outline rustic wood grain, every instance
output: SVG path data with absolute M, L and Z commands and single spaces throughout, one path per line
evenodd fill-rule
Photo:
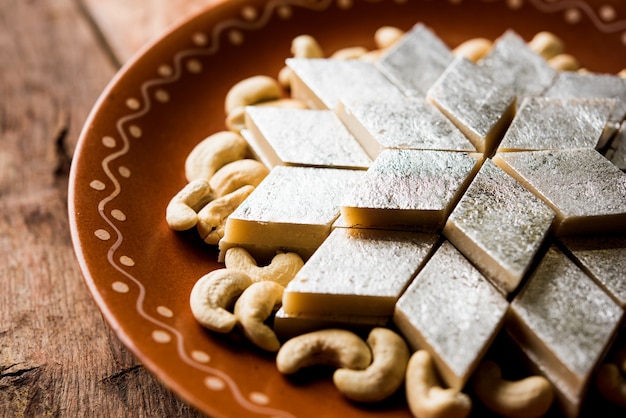
M 96 26 L 100 31 L 103 38 L 107 40 L 112 54 L 118 62 L 123 63 L 131 57 L 143 46 L 163 33 L 168 27 L 185 18 L 198 9 L 216 0 L 147 0 L 139 1 L 117 0 L 82 0 L 85 8 L 93 19 Z
M 0 6 L 0 277 L 2 284 L 0 295 L 0 416 L 17 417 L 46 416 L 69 417 L 97 416 L 108 417 L 194 417 L 201 416 L 177 398 L 146 371 L 123 346 L 105 323 L 90 296 L 79 272 L 70 240 L 67 217 L 67 187 L 70 162 L 82 125 L 97 97 L 117 69 L 77 0 L 2 0 Z M 157 25 L 149 25 L 150 7 L 160 2 L 111 2 L 117 5 L 142 3 L 146 20 L 137 24 L 153 31 Z

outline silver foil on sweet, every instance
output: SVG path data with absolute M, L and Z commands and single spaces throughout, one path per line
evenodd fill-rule
M 360 98 L 374 98 L 400 96 L 404 94 L 377 69 L 373 63 L 364 61 L 354 60 L 290 58 L 285 61 L 296 75 L 323 104 L 327 109 L 334 110 L 340 100 L 352 100 Z
M 586 148 L 600 148 L 603 134 L 616 103 L 616 99 L 573 99 L 534 97 L 524 99 L 519 108 L 516 115 L 499 146 L 499 150 L 530 150 L 553 149 Z
M 418 23 L 380 57 L 376 64 L 380 71 L 384 74 L 408 96 L 425 97 L 428 90 L 453 60 L 452 53 L 446 44 L 431 30 L 422 23 Z
M 559 73 L 551 67 L 545 59 L 531 50 L 525 41 L 513 30 L 509 29 L 495 41 L 491 50 L 478 64 L 489 71 L 492 77 L 501 83 L 513 86 L 515 95 L 521 98 L 532 96 L 539 96 L 551 86 Z
M 459 57 L 450 65 L 428 92 L 427 98 L 432 102 L 464 132 L 473 143 L 479 151 L 491 151 L 483 149 L 489 146 L 487 142 L 501 138 L 490 138 L 500 133 L 495 131 L 502 122 L 504 117 L 511 112 L 511 108 L 515 103 L 516 97 L 511 87 L 496 80 L 485 70 L 463 57 Z
M 616 75 L 592 73 L 568 72 L 561 72 L 552 86 L 545 92 L 545 97 L 570 98 L 612 98 L 617 100 L 617 102 L 610 119 L 616 122 L 622 122 L 626 116 L 626 78 L 621 77 Z
M 416 277 L 396 304 L 394 320 L 414 348 L 427 348 L 438 362 L 445 364 L 445 369 L 449 369 L 451 373 L 443 373 L 448 385 L 458 388 L 462 387 L 494 337 L 500 328 L 509 304 L 505 299 L 459 251 L 447 241 L 443 242 Z
M 362 99 L 343 103 L 345 110 L 379 143 L 381 148 L 423 149 L 466 151 L 476 151 L 476 149 L 463 133 L 432 104 L 421 98 L 405 97 L 382 98 L 367 100 Z
M 572 149 L 568 150 L 534 151 L 509 153 L 501 153 L 497 156 L 502 159 L 530 185 L 557 213 L 561 213 L 564 218 L 580 218 L 597 217 L 626 214 L 626 175 L 617 168 L 598 152 L 592 149 Z
M 614 335 L 623 315 L 623 310 L 590 278 L 565 255 L 553 245 L 548 251 L 527 283 L 511 304 L 511 308 L 515 315 L 514 321 L 521 321 L 522 327 L 507 325 L 524 350 L 528 352 L 531 358 L 541 368 L 561 387 L 566 386 L 572 397 L 576 398 L 582 396 L 586 384 L 594 368 L 605 352 Z
M 530 266 L 549 231 L 556 214 L 552 209 L 491 161 L 487 158 L 479 171 L 448 219 L 443 232 L 497 287 L 507 293 L 515 290 Z M 448 230 L 459 231 L 451 236 L 446 234 Z M 465 239 L 457 239 L 458 235 L 463 235 Z
M 567 250 L 571 253 L 573 257 L 589 274 L 602 287 L 607 291 L 622 308 L 626 308 L 626 236 L 596 236 L 592 237 L 567 237 L 562 240 Z

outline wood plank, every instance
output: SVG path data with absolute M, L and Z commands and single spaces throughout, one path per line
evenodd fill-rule
M 105 324 L 81 277 L 70 241 L 67 217 L 67 192 L 69 164 L 81 127 L 97 97 L 117 69 L 106 54 L 75 0 L 35 1 L 5 0 L 0 3 L 0 164 L 0 277 L 3 283 L 0 298 L 0 410 L 5 416 L 158 416 L 195 417 L 200 415 L 178 399 L 147 372 L 124 347 Z
M 160 35 L 171 25 L 185 18 L 215 0 L 152 0 L 138 1 L 116 0 L 82 0 L 86 9 L 108 43 L 111 51 L 119 63 L 124 63 L 138 51 L 142 46 Z

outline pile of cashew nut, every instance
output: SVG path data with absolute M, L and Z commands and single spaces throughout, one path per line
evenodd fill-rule
M 196 227 L 202 239 L 208 244 L 216 245 L 223 236 L 225 220 L 265 177 L 269 172 L 266 166 L 254 159 L 246 158 L 248 147 L 247 142 L 238 134 L 227 130 L 213 134 L 196 145 L 185 161 L 185 175 L 188 182 L 170 201 L 166 209 L 166 221 L 172 230 L 183 231 Z
M 208 329 L 220 333 L 229 333 L 237 325 L 246 337 L 257 346 L 267 351 L 276 352 L 280 347 L 280 343 L 274 331 L 264 323 L 282 303 L 284 285 L 293 278 L 304 263 L 300 256 L 294 253 L 278 253 L 267 266 L 258 266 L 252 256 L 243 248 L 235 247 L 228 250 L 225 257 L 225 268 L 214 270 L 203 276 L 196 282 L 190 294 L 190 305 L 193 315 L 199 323 Z
M 407 404 L 413 416 L 421 418 L 459 418 L 469 416 L 473 403 L 468 395 L 458 390 L 442 387 L 432 358 L 428 351 L 421 349 L 412 352 L 402 336 L 388 328 L 378 327 L 371 330 L 366 340 L 352 331 L 341 329 L 326 329 L 306 333 L 282 342 L 267 322 L 281 305 L 284 288 L 305 263 L 296 253 L 277 253 L 268 265 L 260 266 L 245 248 L 234 247 L 226 251 L 223 268 L 209 272 L 196 282 L 190 294 L 191 311 L 199 324 L 216 333 L 230 333 L 236 328 L 255 345 L 266 351 L 276 353 L 276 367 L 281 374 L 290 375 L 307 368 L 322 364 L 336 368 L 332 378 L 336 389 L 350 400 L 363 403 L 381 402 L 404 387 Z M 284 66 L 276 79 L 261 75 L 248 78 L 234 85 L 225 98 L 226 130 L 209 136 L 197 145 L 188 156 L 185 163 L 185 175 L 188 182 L 171 200 L 166 211 L 166 221 L 173 230 L 180 231 L 196 228 L 206 244 L 217 245 L 223 236 L 225 220 L 269 173 L 267 167 L 249 156 L 248 144 L 239 133 L 245 126 L 245 107 L 250 105 L 307 108 L 302 102 L 289 98 L 291 70 Z M 531 376 L 517 381 L 503 380 L 499 365 L 490 360 L 479 365 L 472 377 L 471 384 L 475 398 L 491 411 L 508 418 L 544 416 L 551 407 L 554 397 L 552 385 L 543 376 Z M 597 375 L 597 385 L 601 393 L 613 403 L 626 407 L 626 347 L 619 361 L 603 365 Z M 528 45 L 544 58 L 556 69 L 566 71 L 582 70 L 575 58 L 565 53 L 562 42 L 550 32 L 539 32 Z M 374 60 L 405 33 L 396 27 L 385 26 L 376 31 L 374 38 L 376 48 L 352 47 L 337 51 L 328 58 Z M 293 38 L 291 48 L 292 56 L 302 58 L 324 58 L 324 53 L 318 42 L 308 34 Z M 477 62 L 489 52 L 492 41 L 476 37 L 461 44 L 452 52 Z

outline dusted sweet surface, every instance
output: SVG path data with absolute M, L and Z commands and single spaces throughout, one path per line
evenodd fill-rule
M 556 376 L 578 396 L 611 339 L 623 315 L 622 309 L 597 285 L 556 247 L 551 247 L 525 286 L 510 305 L 515 314 L 515 320 L 522 321 L 534 336 L 536 346 L 523 344 L 523 348 L 527 349 L 536 354 L 548 350 L 559 364 L 553 363 L 549 357 L 539 354 L 535 360 L 551 374 Z
M 428 90 L 448 66 L 453 59 L 453 55 L 448 47 L 433 31 L 422 24 L 418 23 L 406 33 L 402 38 L 380 57 L 375 65 L 408 96 L 425 97 Z
M 482 272 L 500 288 L 507 292 L 513 292 L 528 269 L 548 233 L 555 214 L 544 202 L 525 188 L 491 161 L 487 159 L 447 220 L 443 233 L 448 239 L 480 268 Z
M 467 151 L 477 151 L 473 145 L 462 132 L 433 105 L 423 99 L 410 97 L 390 98 L 383 97 L 373 100 L 356 100 L 342 103 L 343 108 L 340 113 L 349 116 L 348 123 L 352 131 L 364 132 L 362 136 L 371 137 L 379 150 L 386 148 L 446 150 Z
M 307 98 L 306 93 L 311 93 L 328 109 L 335 109 L 340 99 L 351 100 L 357 98 L 374 98 L 396 96 L 402 96 L 400 90 L 393 84 L 370 62 L 354 60 L 308 59 L 302 58 L 288 58 L 285 63 L 292 69 L 297 80 L 292 83 L 292 96 L 311 104 L 311 100 Z M 299 90 L 306 85 L 306 92 Z M 368 88 L 363 88 L 364 84 Z
M 372 209 L 380 211 L 396 210 L 403 211 L 412 211 L 415 225 L 421 224 L 420 213 L 437 212 L 437 222 L 442 223 L 444 214 L 467 180 L 477 164 L 477 160 L 469 153 L 422 150 L 384 150 L 346 198 L 341 202 L 342 214 L 350 225 L 352 212 L 358 214 L 360 210 Z M 389 214 L 388 224 L 394 224 L 393 214 Z
M 562 239 L 568 251 L 572 253 L 574 257 L 608 293 L 612 295 L 617 302 L 622 308 L 626 307 L 626 237 L 612 236 L 594 237 L 589 238 L 579 237 L 570 237 Z
M 561 72 L 557 78 L 551 88 L 546 91 L 545 97 L 570 98 L 614 98 L 618 100 L 610 120 L 621 121 L 626 117 L 626 78 L 610 74 L 585 73 L 581 72 Z
M 522 102 L 512 123 L 499 146 L 498 151 L 509 150 L 538 150 L 547 149 L 596 148 L 615 105 L 615 99 L 570 99 L 548 98 L 527 98 Z
M 277 166 L 249 196 L 228 218 L 225 225 L 224 237 L 220 242 L 220 260 L 228 248 L 235 246 L 243 246 L 256 256 L 261 255 L 265 256 L 278 250 L 287 250 L 294 251 L 306 258 L 320 245 L 330 232 L 331 225 L 339 215 L 339 205 L 341 200 L 366 171 L 356 170 L 286 166 Z
M 500 328 L 509 304 L 505 299 L 484 277 L 453 245 L 445 241 L 428 261 L 396 304 L 394 322 L 401 330 L 413 347 L 428 347 L 440 369 L 447 384 L 460 390 L 487 348 L 490 342 Z
M 299 224 L 328 224 L 336 219 L 339 214 L 339 203 L 345 192 L 360 179 L 364 172 L 360 170 L 326 169 L 303 167 L 294 167 L 280 166 L 275 168 L 244 202 L 237 209 L 229 218 L 258 222 L 288 223 Z
M 616 216 L 623 220 L 626 216 L 626 175 L 594 149 L 575 149 L 570 150 L 536 151 L 508 153 L 500 153 L 493 159 L 503 162 L 529 187 L 544 199 L 557 213 L 561 220 L 592 218 L 607 216 Z M 615 225 L 603 225 L 598 223 L 596 231 L 608 228 L 610 232 L 625 228 L 626 223 L 618 221 Z
M 286 313 L 297 314 L 301 312 L 323 314 L 367 315 L 366 316 L 391 315 L 396 301 L 425 259 L 438 239 L 438 235 L 401 232 L 335 228 L 330 235 L 286 287 L 283 300 L 283 308 Z
M 371 160 L 353 136 L 333 112 L 329 110 L 297 109 L 284 109 L 268 107 L 255 107 L 251 106 L 246 109 L 248 120 L 254 127 L 249 128 L 254 132 L 256 140 L 264 145 L 264 149 L 276 155 L 276 165 L 302 165 L 324 167 L 367 168 L 371 164 Z
M 526 42 L 516 33 L 512 30 L 508 30 L 496 40 L 490 52 L 480 61 L 480 65 L 485 68 L 492 77 L 500 83 L 512 86 L 519 101 L 524 97 L 541 95 L 553 83 L 558 74 L 556 70 L 550 66 L 544 58 L 532 51 Z
M 460 56 L 454 60 L 427 93 L 428 99 L 437 105 L 444 114 L 459 127 L 472 142 L 478 151 L 489 154 L 493 146 L 492 142 L 499 140 L 500 130 L 504 128 L 503 123 L 513 116 L 512 109 L 516 100 L 512 87 L 501 83 L 495 79 L 483 68 Z

